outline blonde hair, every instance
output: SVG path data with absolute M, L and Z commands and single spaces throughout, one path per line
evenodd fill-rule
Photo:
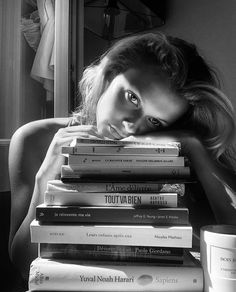
M 81 80 L 79 84 L 79 88 L 81 99 L 81 104 L 74 113 L 74 117 L 81 123 L 86 124 L 96 124 L 96 108 L 98 100 L 114 78 L 119 74 L 125 72 L 128 68 L 135 67 L 139 64 L 146 64 L 163 71 L 168 77 L 173 90 L 188 101 L 191 106 L 191 114 L 184 116 L 185 120 L 176 125 L 178 126 L 185 127 L 196 132 L 201 138 L 207 149 L 212 153 L 213 157 L 221 162 L 231 167 L 234 163 L 233 154 L 234 148 L 233 146 L 236 128 L 234 110 L 229 98 L 220 90 L 220 83 L 216 72 L 212 69 L 198 52 L 196 46 L 181 39 L 173 37 L 158 32 L 156 33 L 148 33 L 136 35 L 122 39 L 116 43 L 95 62 L 85 69 Z
M 186 128 L 193 129 L 201 138 L 206 147 L 216 159 L 225 164 L 234 168 L 235 162 L 234 154 L 235 128 L 235 113 L 232 104 L 226 95 L 218 88 L 209 84 L 203 83 L 195 83 L 187 88 L 183 95 L 189 102 L 193 109 L 191 115 L 188 120 L 185 121 L 186 125 Z

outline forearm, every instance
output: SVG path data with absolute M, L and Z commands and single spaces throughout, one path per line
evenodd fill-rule
M 39 204 L 43 202 L 43 198 L 47 183 L 47 178 L 37 175 L 35 179 L 35 184 L 33 193 L 30 205 L 26 216 L 24 220 L 17 231 L 12 242 L 11 247 L 11 257 L 13 262 L 19 270 L 25 280 L 27 280 L 29 271 L 30 265 L 33 259 L 37 258 L 38 247 L 36 243 L 31 243 L 30 228 L 30 224 L 35 217 L 35 207 Z
M 191 162 L 191 164 L 204 190 L 213 211 L 216 219 L 219 224 L 236 224 L 236 176 L 223 167 L 216 161 L 213 160 L 208 152 L 202 144 L 198 139 L 191 139 L 191 142 L 188 148 L 188 156 Z

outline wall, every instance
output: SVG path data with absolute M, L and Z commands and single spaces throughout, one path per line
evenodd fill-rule
M 87 66 L 96 60 L 97 57 L 104 53 L 104 51 L 108 49 L 109 45 L 109 42 L 97 36 L 91 32 L 89 30 L 85 29 L 84 34 L 84 66 Z
M 158 29 L 172 35 L 180 37 L 195 43 L 203 55 L 208 59 L 210 64 L 214 64 L 220 73 L 220 77 L 223 83 L 223 91 L 230 96 L 236 109 L 236 81 L 235 83 L 236 70 L 236 0 L 231 0 L 166 0 L 167 7 L 166 24 Z M 88 65 L 92 61 L 107 48 L 107 44 L 108 43 L 88 33 L 85 36 L 85 65 Z
M 214 64 L 221 73 L 220 76 L 223 81 L 223 86 L 224 92 L 228 94 L 231 98 L 235 108 L 236 108 L 236 83 L 235 81 L 236 71 L 236 0 L 183 0 L 169 0 L 167 6 L 167 18 L 166 23 L 160 30 L 185 39 L 195 43 L 201 51 L 204 56 L 213 64 Z

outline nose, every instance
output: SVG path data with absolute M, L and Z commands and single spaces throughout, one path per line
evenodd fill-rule
M 124 128 L 126 133 L 130 135 L 135 134 L 137 134 L 139 129 L 140 123 L 137 121 L 126 121 L 125 119 L 122 123 L 122 124 Z

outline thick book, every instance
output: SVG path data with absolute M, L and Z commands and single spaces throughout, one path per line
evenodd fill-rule
M 46 191 L 50 193 L 55 191 L 70 192 L 82 192 L 89 193 L 87 192 L 98 193 L 151 193 L 176 193 L 182 196 L 185 194 L 185 181 L 181 182 L 172 180 L 168 182 L 160 181 L 154 180 L 156 181 L 141 181 L 143 180 L 135 181 L 128 181 L 124 180 L 120 182 L 116 180 L 112 181 L 108 180 L 107 181 L 105 176 L 104 181 L 96 181 L 96 179 L 86 180 L 81 180 L 75 183 L 65 183 L 60 180 L 49 180 L 47 183 L 47 187 Z
M 108 261 L 122 261 L 133 262 L 174 263 L 183 263 L 183 248 L 172 248 L 149 246 L 151 247 L 133 246 L 109 245 L 99 245 L 67 244 L 40 243 L 38 246 L 38 256 L 43 258 L 54 259 L 95 260 Z
M 117 179 L 117 180 L 131 177 L 131 179 L 142 180 L 151 180 L 167 178 L 190 178 L 191 174 L 190 167 L 186 166 L 182 166 L 178 167 L 177 166 L 169 167 L 152 167 L 148 166 L 144 167 L 125 167 L 111 166 L 106 168 L 94 165 L 93 167 L 80 166 L 76 166 L 62 165 L 61 170 L 61 177 L 62 181 L 70 181 L 73 179 L 84 177 L 96 177 L 97 180 L 101 176 L 104 180 L 104 176 L 107 176 L 107 180 L 110 176 L 110 179 Z
M 122 155 L 133 155 L 135 154 L 141 155 L 170 156 L 178 156 L 180 155 L 180 151 L 179 146 L 171 144 L 167 145 L 161 144 L 156 146 L 150 145 L 145 147 L 141 145 L 141 146 L 106 146 L 96 145 L 98 146 L 93 146 L 89 145 L 85 146 L 82 145 L 78 146 L 62 146 L 61 151 L 61 153 L 67 156 L 69 154 L 77 155 L 80 154 L 91 154 Z
M 75 223 L 114 224 L 145 224 L 168 225 L 185 225 L 189 224 L 189 212 L 188 208 L 181 207 L 175 208 L 160 208 L 152 207 L 147 208 L 146 206 L 141 208 L 131 207 L 116 207 L 74 206 L 50 206 L 43 204 L 36 206 L 36 219 L 42 223 L 58 222 L 65 223 Z
M 198 261 L 189 254 L 184 257 L 184 265 L 161 265 L 133 263 L 115 263 L 93 262 L 65 260 L 56 260 L 46 259 L 38 257 L 31 263 L 29 277 L 29 290 L 34 291 L 94 291 L 179 291 L 183 292 L 203 291 L 203 271 Z
M 38 220 L 33 220 L 30 225 L 31 239 L 32 243 L 62 243 L 85 244 L 97 244 L 120 245 L 125 245 L 156 246 L 167 247 L 190 248 L 192 247 L 192 225 L 169 226 L 147 225 L 125 225 L 127 224 L 119 225 L 111 225 L 75 224 L 41 224 Z
M 181 166 L 185 166 L 185 158 L 182 156 L 166 156 L 158 157 L 155 155 L 151 156 L 137 155 L 106 155 L 82 154 L 78 155 L 68 154 L 68 165 L 74 165 L 79 167 L 83 167 L 85 166 L 93 168 L 93 166 L 105 167 L 116 166 L 140 167 L 144 166 L 149 167 L 160 167 Z
M 111 193 L 107 192 L 100 193 L 69 191 L 46 191 L 44 194 L 44 204 L 49 205 L 69 205 L 92 206 L 108 206 L 112 207 L 127 206 L 125 207 L 133 206 L 166 207 L 178 207 L 178 193 Z

